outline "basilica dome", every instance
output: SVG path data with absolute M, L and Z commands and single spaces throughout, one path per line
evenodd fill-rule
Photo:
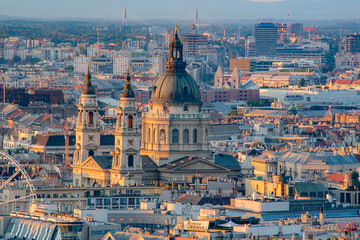
M 157 80 L 153 87 L 151 99 L 151 102 L 156 103 L 165 103 L 181 104 L 185 103 L 194 104 L 201 104 L 201 97 L 200 93 L 199 88 L 196 82 L 185 70 L 186 64 L 183 58 L 183 47 L 181 42 L 177 34 L 177 30 L 175 30 L 175 36 L 170 45 L 170 58 L 167 64 L 167 68 L 165 73 Z
M 154 85 L 151 99 L 153 103 L 154 102 L 159 101 L 175 103 L 179 104 L 186 103 L 201 103 L 201 98 L 199 89 L 195 81 L 186 71 L 180 72 L 165 72 L 157 81 Z

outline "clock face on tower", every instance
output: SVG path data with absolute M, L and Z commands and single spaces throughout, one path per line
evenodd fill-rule
M 128 141 L 128 145 L 131 146 L 135 145 L 134 144 L 134 140 L 133 139 L 129 139 Z

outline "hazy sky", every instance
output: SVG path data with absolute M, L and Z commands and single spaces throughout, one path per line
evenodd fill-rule
M 289 11 L 291 12 L 291 19 L 358 19 L 360 10 L 360 0 L 126 0 L 19 0 L 0 0 L 1 6 L 0 11 L 0 15 L 16 17 L 55 18 L 92 18 L 115 19 L 121 19 L 124 5 L 126 4 L 127 8 L 128 19 L 193 19 L 195 6 L 199 8 L 199 20 L 210 20 L 225 19 L 229 20 L 246 19 L 262 19 L 266 18 L 279 19 L 286 19 Z

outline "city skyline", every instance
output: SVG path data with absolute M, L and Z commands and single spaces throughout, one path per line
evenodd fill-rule
M 191 20 L 194 16 L 194 10 L 197 6 L 199 10 L 199 19 L 203 21 L 252 19 L 290 19 L 294 20 L 309 19 L 319 20 L 334 19 L 359 19 L 357 11 L 360 7 L 360 2 L 355 0 L 347 0 L 343 2 L 336 0 L 306 0 L 302 1 L 290 0 L 225 0 L 220 3 L 214 0 L 207 1 L 203 0 L 192 1 L 188 0 L 182 1 L 180 5 L 174 1 L 170 2 L 162 0 L 148 1 L 141 0 L 129 1 L 122 1 L 108 0 L 104 2 L 92 0 L 87 1 L 81 0 L 75 2 L 66 0 L 60 2 L 52 0 L 47 1 L 43 0 L 33 1 L 19 0 L 3 2 L 3 6 L 0 11 L 0 15 L 7 17 L 18 18 L 28 18 L 61 19 L 65 18 L 74 19 L 104 19 L 109 20 L 122 19 L 124 5 L 126 5 L 128 19 L 139 20 L 151 19 L 156 20 L 173 20 L 178 19 Z

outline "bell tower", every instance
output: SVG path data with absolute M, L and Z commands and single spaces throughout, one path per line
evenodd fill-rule
M 79 101 L 78 108 L 78 114 L 76 128 L 75 130 L 76 134 L 76 141 L 74 158 L 73 165 L 79 165 L 90 156 L 98 155 L 100 146 L 100 125 L 98 115 L 98 105 L 95 93 L 95 88 L 92 86 L 91 79 L 90 69 L 88 68 L 85 85 L 82 90 L 81 96 Z
M 142 180 L 142 165 L 140 157 L 140 139 L 141 137 L 138 120 L 138 109 L 136 103 L 134 92 L 131 87 L 131 80 L 128 69 L 125 81 L 125 85 L 124 89 L 121 93 L 117 110 L 118 112 L 116 126 L 114 133 L 115 137 L 115 146 L 112 164 L 111 175 L 111 183 L 115 185 L 127 185 L 141 184 Z

